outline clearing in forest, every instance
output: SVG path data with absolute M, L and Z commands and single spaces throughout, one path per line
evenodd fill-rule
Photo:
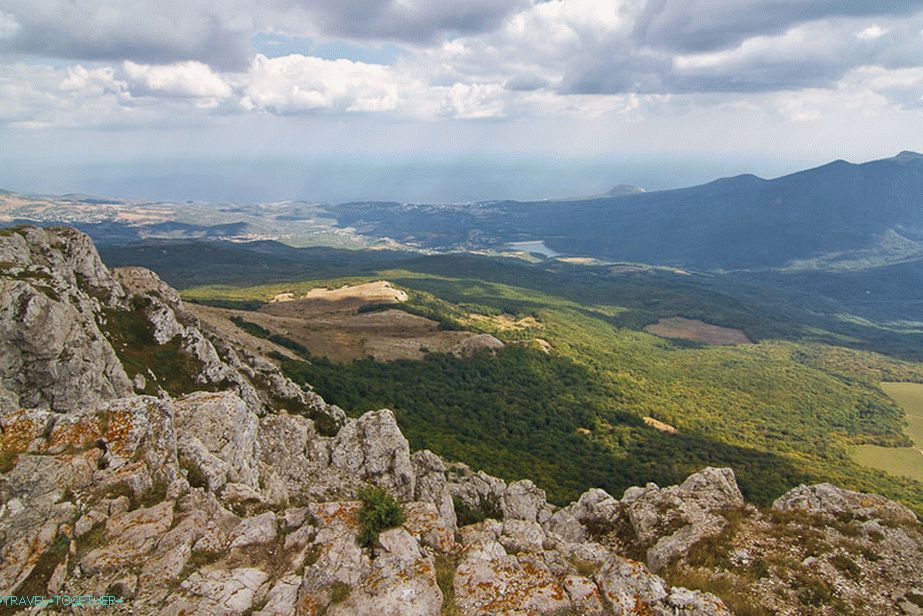
M 708 324 L 703 321 L 681 317 L 662 318 L 656 323 L 643 327 L 646 332 L 665 338 L 676 338 L 714 345 L 729 345 L 748 344 L 752 342 L 742 330 L 729 328 Z

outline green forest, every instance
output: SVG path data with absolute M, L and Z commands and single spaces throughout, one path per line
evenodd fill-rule
M 794 320 L 801 307 L 760 297 L 726 296 L 713 286 L 681 280 L 672 286 L 664 273 L 643 273 L 612 281 L 593 272 L 572 276 L 576 268 L 531 270 L 517 276 L 506 266 L 478 267 L 487 260 L 439 257 L 380 271 L 354 273 L 348 281 L 386 278 L 411 293 L 403 309 L 432 318 L 448 329 L 463 328 L 489 332 L 507 342 L 505 350 L 468 359 L 430 353 L 421 361 L 377 362 L 367 359 L 337 365 L 300 348 L 301 360 L 284 360 L 285 373 L 355 415 L 377 408 L 392 408 L 413 449 L 425 448 L 511 480 L 528 477 L 540 484 L 554 502 L 565 503 L 594 485 L 619 496 L 625 488 L 651 481 L 668 486 L 706 465 L 732 466 L 747 498 L 763 505 L 797 484 L 830 481 L 848 488 L 882 493 L 923 511 L 923 484 L 860 466 L 849 455 L 858 444 L 908 445 L 903 411 L 878 387 L 881 380 L 923 382 L 923 367 L 917 363 L 866 349 L 901 347 L 899 335 L 852 337 L 815 317 Z M 714 346 L 659 338 L 640 330 L 659 317 L 681 315 L 744 330 L 756 345 Z M 286 288 L 301 289 L 343 282 L 344 278 L 252 287 L 198 287 L 185 290 L 184 296 L 195 301 L 258 302 Z M 472 320 L 468 316 L 501 314 L 537 319 L 532 329 L 504 330 L 489 319 Z M 660 431 L 644 423 L 645 416 L 676 427 L 676 433 Z M 535 337 L 550 343 L 550 353 L 528 342 Z

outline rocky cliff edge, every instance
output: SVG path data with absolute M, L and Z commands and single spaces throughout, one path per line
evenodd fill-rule
M 562 509 L 547 503 L 544 492 L 527 479 L 510 483 L 424 451 L 411 452 L 390 410 L 371 412 L 354 419 L 288 380 L 271 363 L 221 339 L 185 310 L 177 293 L 146 269 L 107 270 L 87 236 L 73 230 L 21 227 L 0 232 L 0 595 L 109 594 L 123 598 L 115 614 L 426 614 L 632 614 L 679 615 L 847 613 L 923 613 L 923 529 L 911 510 L 881 497 L 851 492 L 826 484 L 794 488 L 765 510 L 745 504 L 731 469 L 705 468 L 677 486 L 631 488 L 619 499 L 595 488 Z M 363 502 L 356 498 L 366 486 L 378 486 L 399 501 L 403 520 L 363 545 Z

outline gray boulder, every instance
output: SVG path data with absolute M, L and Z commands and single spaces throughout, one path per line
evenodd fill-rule
M 392 412 L 387 409 L 364 414 L 358 420 L 348 422 L 332 440 L 330 459 L 333 468 L 388 490 L 399 500 L 413 500 L 415 479 L 410 457 L 409 444 L 400 431 Z

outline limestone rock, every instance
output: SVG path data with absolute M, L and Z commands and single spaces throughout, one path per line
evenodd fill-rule
M 207 614 L 230 613 L 239 614 L 251 609 L 256 595 L 269 578 L 268 574 L 260 569 L 251 567 L 241 567 L 227 571 L 217 569 L 193 573 L 181 586 L 184 591 L 196 599 L 196 614 Z M 166 613 L 182 613 L 180 610 Z
M 455 547 L 454 530 L 446 525 L 444 518 L 431 502 L 412 502 L 404 504 L 405 521 L 404 526 L 415 538 L 421 544 L 443 553 L 452 551 Z
M 666 602 L 668 607 L 658 609 L 654 611 L 665 615 L 692 616 L 732 616 L 732 612 L 728 609 L 721 600 L 711 594 L 679 587 L 673 587 Z
M 435 569 L 432 558 L 424 554 L 413 537 L 402 527 L 381 532 L 378 541 L 377 556 L 372 562 L 368 573 L 350 592 L 346 600 L 328 607 L 327 613 L 340 615 L 365 614 L 380 614 L 384 616 L 396 616 L 411 615 L 426 616 L 438 614 L 442 606 L 443 596 L 436 582 Z
M 230 548 L 240 548 L 252 545 L 268 543 L 275 540 L 277 535 L 277 530 L 276 517 L 273 512 L 269 511 L 262 514 L 243 520 L 240 524 L 230 535 Z
M 538 520 L 539 514 L 546 503 L 545 491 L 538 488 L 531 480 L 521 480 L 508 485 L 504 494 L 502 508 L 504 517 L 534 522 Z
M 112 517 L 106 524 L 106 534 L 109 540 L 103 545 L 92 550 L 79 563 L 83 570 L 92 573 L 104 570 L 118 569 L 132 563 L 142 562 L 144 557 L 152 551 L 157 542 L 172 527 L 174 503 L 168 500 L 148 508 L 141 508 Z
M 867 494 L 841 489 L 826 482 L 812 486 L 802 485 L 787 492 L 773 502 L 773 508 L 781 511 L 792 510 L 799 510 L 833 516 L 848 516 L 854 518 L 868 518 L 883 519 L 899 523 L 912 523 L 917 521 L 916 515 L 906 507 L 877 495 Z
M 240 483 L 255 489 L 259 487 L 259 475 L 257 464 L 259 454 L 258 431 L 258 419 L 237 395 L 227 392 L 214 393 L 198 392 L 175 401 L 176 429 L 178 433 L 194 436 L 208 451 L 226 465 L 226 478 L 229 482 Z
M 301 581 L 300 577 L 296 575 L 288 575 L 277 581 L 267 595 L 267 600 L 261 610 L 254 612 L 253 616 L 288 616 L 295 613 L 298 591 Z
M 647 563 L 653 571 L 657 571 L 682 554 L 692 545 L 703 538 L 720 533 L 727 523 L 720 512 L 742 507 L 744 503 L 732 470 L 709 467 L 690 476 L 683 484 L 662 489 L 654 484 L 649 484 L 644 488 L 631 488 L 627 490 L 621 502 L 638 539 L 642 544 L 651 546 L 647 552 Z
M 450 353 L 458 357 L 465 358 L 471 358 L 480 351 L 485 350 L 492 354 L 505 347 L 504 343 L 495 337 L 489 334 L 477 334 L 465 338 L 450 349 Z
M 359 419 L 347 423 L 334 438 L 331 453 L 331 466 L 388 490 L 399 500 L 412 500 L 414 493 L 414 474 L 410 458 L 409 445 L 399 430 L 393 414 L 389 409 L 364 414 Z
M 414 496 L 415 500 L 432 502 L 437 508 L 447 527 L 453 530 L 457 527 L 457 519 L 451 495 L 447 487 L 446 466 L 442 459 L 427 449 L 413 453 L 412 462 L 415 478 L 415 487 Z
M 510 556 L 498 541 L 482 540 L 467 545 L 455 573 L 454 586 L 456 602 L 462 614 L 491 614 L 495 613 L 534 614 L 551 613 L 571 607 L 566 592 L 544 563 L 530 555 Z
M 511 518 L 504 520 L 499 541 L 509 553 L 538 553 L 543 551 L 545 536 L 540 526 L 535 522 Z
M 507 488 L 507 483 L 480 470 L 477 474 L 468 475 L 460 479 L 450 481 L 447 486 L 451 495 L 462 503 L 467 509 L 480 512 L 488 517 L 502 518 L 504 501 Z

